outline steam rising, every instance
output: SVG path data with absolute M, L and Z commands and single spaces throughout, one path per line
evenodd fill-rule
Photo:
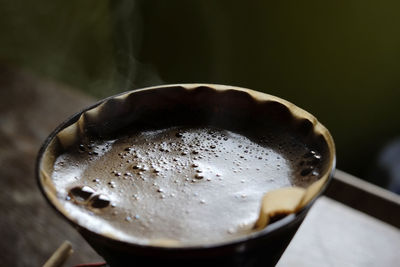
M 120 86 L 126 91 L 127 90 L 153 85 L 158 85 L 163 83 L 157 72 L 152 65 L 141 62 L 138 59 L 138 55 L 142 47 L 143 31 L 143 22 L 140 10 L 140 4 L 135 1 L 111 1 L 110 5 L 113 32 L 113 37 L 116 60 L 116 67 Z
M 2 43 L 0 47 L 0 62 L 28 69 L 41 76 L 56 80 L 98 97 L 103 97 L 131 89 L 151 85 L 160 84 L 161 80 L 152 66 L 138 59 L 137 55 L 140 54 L 143 31 L 138 1 L 100 1 L 94 0 L 80 1 L 76 0 L 66 1 L 57 1 L 41 0 L 33 2 L 25 0 L 19 1 L 2 1 L 0 8 L 0 29 L 6 37 L 2 39 Z

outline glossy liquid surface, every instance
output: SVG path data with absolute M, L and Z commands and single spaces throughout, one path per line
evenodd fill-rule
M 60 155 L 56 160 L 52 178 L 67 212 L 81 224 L 90 229 L 94 229 L 123 240 L 144 244 L 155 243 L 161 240 L 173 240 L 190 245 L 206 244 L 224 242 L 250 233 L 258 215 L 262 196 L 268 191 L 293 185 L 306 186 L 317 179 L 320 159 L 318 152 L 308 150 L 304 145 L 285 135 L 252 138 L 225 130 L 213 128 L 194 128 L 176 127 L 161 130 L 136 133 L 124 136 L 114 140 L 98 141 L 83 143 Z

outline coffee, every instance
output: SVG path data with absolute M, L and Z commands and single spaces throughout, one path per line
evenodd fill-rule
M 162 85 L 136 90 L 103 100 L 72 117 L 58 127 L 48 138 L 39 153 L 37 164 L 37 174 L 39 185 L 50 204 L 71 223 L 110 266 L 144 265 L 149 266 L 169 265 L 180 266 L 274 266 L 293 236 L 315 199 L 326 186 L 335 165 L 335 150 L 332 138 L 326 128 L 309 113 L 282 99 L 247 89 L 221 85 L 199 84 Z
M 94 230 L 98 229 L 122 240 L 143 244 L 149 244 L 165 240 L 172 240 L 184 245 L 195 245 L 225 242 L 251 233 L 259 212 L 262 196 L 267 192 L 278 188 L 294 186 L 306 187 L 319 178 L 321 169 L 321 156 L 317 151 L 311 150 L 293 134 L 280 131 L 255 134 L 251 131 L 236 132 L 216 127 L 204 126 L 175 126 L 161 129 L 134 130 L 127 129 L 109 138 L 84 138 L 58 155 L 51 178 L 63 205 L 67 213 L 85 227 Z

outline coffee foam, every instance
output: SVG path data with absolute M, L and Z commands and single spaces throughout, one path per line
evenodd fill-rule
M 58 156 L 55 162 L 52 180 L 67 212 L 88 229 L 104 229 L 120 239 L 144 244 L 148 244 L 155 240 L 175 240 L 182 244 L 205 244 L 225 241 L 249 234 L 258 216 L 262 196 L 267 192 L 275 189 L 294 185 L 305 187 L 319 178 L 319 164 L 321 159 L 318 153 L 309 149 L 302 143 L 288 134 L 253 136 L 216 128 L 204 127 L 176 127 L 164 129 L 127 134 L 111 140 L 93 140 L 77 144 Z

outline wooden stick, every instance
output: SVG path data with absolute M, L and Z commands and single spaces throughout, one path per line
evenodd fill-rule
M 62 243 L 62 244 L 51 256 L 46 262 L 43 266 L 44 267 L 58 267 L 62 266 L 62 265 L 73 251 L 72 248 L 71 243 L 67 240 Z

